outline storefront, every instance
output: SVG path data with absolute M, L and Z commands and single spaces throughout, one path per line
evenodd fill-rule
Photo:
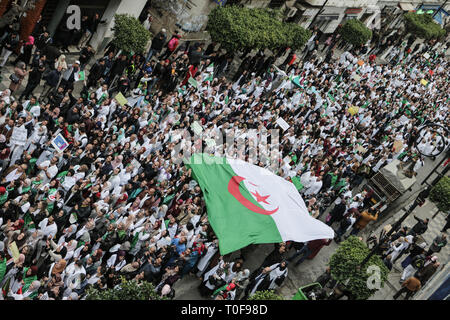
M 450 14 L 440 5 L 421 4 L 418 8 L 417 13 L 428 13 L 432 15 L 434 19 L 437 23 L 442 25 L 445 21 L 445 17 L 446 19 Z
M 367 7 L 365 12 L 362 16 L 360 20 L 369 28 L 373 30 L 382 28 L 381 27 L 381 9 L 377 6 L 373 6 L 373 5 Z
M 335 7 L 325 7 L 322 13 L 318 16 L 314 22 L 314 24 L 309 27 L 316 26 L 324 33 L 327 34 L 333 33 L 341 22 L 344 16 L 345 8 Z

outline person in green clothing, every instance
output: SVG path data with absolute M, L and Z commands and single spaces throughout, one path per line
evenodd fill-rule
M 37 272 L 38 270 L 36 266 L 33 266 L 29 267 L 25 267 L 23 270 L 23 275 L 22 280 L 24 284 L 23 284 L 22 288 L 22 292 L 26 292 L 30 286 L 33 281 L 37 280 Z
M 3 254 L 4 247 L 4 243 L 0 241 L 0 249 L 3 249 L 1 250 L 0 251 L 0 283 L 2 282 L 6 272 L 7 264 L 7 260 L 4 253 Z
M 8 200 L 8 196 L 9 194 L 6 188 L 2 186 L 0 186 L 0 206 L 1 206 Z
M 12 297 L 15 300 L 33 300 L 37 298 L 39 293 L 39 289 L 41 285 L 41 282 L 37 280 L 33 280 L 27 290 L 22 290 L 22 294 L 15 294 L 10 291 L 9 290 L 8 296 Z

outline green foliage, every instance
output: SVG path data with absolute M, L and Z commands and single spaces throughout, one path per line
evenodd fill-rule
M 141 24 L 139 20 L 130 15 L 124 14 L 115 14 L 115 24 L 113 29 L 114 33 L 114 37 L 113 42 L 118 48 L 127 53 L 143 53 L 149 40 L 152 34 Z
M 346 286 L 355 296 L 359 300 L 364 300 L 368 298 L 378 290 L 374 289 L 369 289 L 367 286 L 367 279 L 371 274 L 367 273 L 367 268 L 372 265 L 378 266 L 380 269 L 380 286 L 382 287 L 387 278 L 389 271 L 381 259 L 378 255 L 373 255 L 363 268 L 359 270 L 357 268 L 364 259 L 370 252 L 366 244 L 354 236 L 350 236 L 347 240 L 343 241 L 336 252 L 331 258 L 329 263 L 331 271 L 332 278 L 342 283 L 346 284 Z M 349 282 L 347 283 L 348 278 Z
M 152 283 L 145 281 L 139 283 L 134 280 L 128 281 L 122 276 L 121 281 L 120 288 L 114 289 L 99 290 L 92 287 L 88 289 L 87 294 L 86 300 L 165 300 L 165 298 L 161 298 L 157 293 Z
M 409 12 L 404 15 L 405 22 L 407 31 L 421 38 L 428 39 L 439 38 L 445 36 L 446 30 L 442 28 L 439 24 L 435 23 L 432 17 L 432 15 L 428 14 L 418 14 L 413 12 Z
M 287 46 L 295 50 L 300 48 L 304 45 L 311 35 L 310 31 L 303 28 L 296 24 L 290 23 L 285 23 L 281 21 L 279 12 L 268 9 L 260 9 L 243 8 L 236 6 L 227 6 L 223 7 L 216 7 L 209 15 L 207 29 L 210 34 L 213 41 L 221 43 L 223 47 L 232 52 L 245 48 L 264 49 L 276 49 Z
M 431 201 L 435 202 L 438 209 L 444 212 L 447 212 L 450 208 L 450 177 L 446 176 L 445 176 L 440 179 L 440 180 L 433 188 L 430 193 L 430 197 Z
M 279 295 L 274 292 L 274 290 L 264 290 L 262 291 L 258 291 L 254 293 L 250 298 L 249 296 L 249 300 L 284 300 L 283 296 Z
M 372 31 L 363 24 L 360 20 L 354 19 L 350 19 L 345 22 L 340 30 L 341 35 L 344 40 L 356 46 L 364 44 L 370 39 L 372 38 Z

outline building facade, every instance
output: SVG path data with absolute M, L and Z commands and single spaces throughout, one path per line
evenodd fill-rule
M 136 17 L 139 17 L 148 1 L 146 0 L 73 0 L 37 0 L 35 9 L 27 12 L 21 17 L 21 38 L 24 39 L 31 33 L 40 17 L 43 25 L 47 25 L 49 33 L 53 36 L 65 31 L 64 30 L 68 16 L 67 8 L 72 5 L 78 5 L 82 15 L 92 16 L 97 12 L 105 23 L 99 25 L 97 32 L 92 36 L 91 45 L 96 49 L 103 49 L 112 38 L 113 32 L 111 29 L 114 25 L 114 14 L 129 14 Z M 0 20 L 2 15 L 10 9 L 11 5 L 15 0 L 0 0 Z M 26 1 L 22 1 L 17 2 L 23 5 Z
M 403 1 L 381 0 L 151 0 L 49 0 L 37 0 L 35 10 L 26 13 L 21 19 L 21 38 L 25 39 L 32 31 L 40 16 L 52 35 L 61 34 L 68 16 L 67 9 L 70 5 L 76 5 L 80 7 L 82 14 L 91 16 L 97 12 L 106 23 L 100 24 L 90 43 L 97 49 L 103 49 L 112 38 L 112 28 L 114 24 L 114 14 L 126 13 L 138 17 L 149 10 L 154 19 L 152 25 L 151 30 L 154 34 L 164 28 L 170 32 L 181 30 L 185 33 L 196 33 L 201 34 L 206 28 L 208 14 L 217 6 L 239 4 L 251 8 L 279 8 L 283 10 L 286 21 L 297 23 L 306 28 L 316 27 L 326 34 L 333 33 L 339 25 L 350 19 L 356 18 L 362 21 L 369 29 L 396 28 L 401 25 L 403 12 L 418 10 L 433 14 L 436 21 L 443 25 L 448 24 L 449 20 L 450 3 L 447 4 L 445 0 L 417 0 Z M 0 0 L 0 16 L 9 9 L 14 1 L 24 5 L 27 0 Z

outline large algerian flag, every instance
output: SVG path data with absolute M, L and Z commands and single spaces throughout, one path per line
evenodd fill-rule
M 204 154 L 194 154 L 186 165 L 192 169 L 193 176 L 201 187 L 208 211 L 208 219 L 219 240 L 220 253 L 224 255 L 244 247 L 250 244 L 267 243 L 277 243 L 291 240 L 299 242 L 304 242 L 317 239 L 330 239 L 334 237 L 334 230 L 320 221 L 310 216 L 303 200 L 293 184 L 265 169 L 240 160 L 215 157 Z

